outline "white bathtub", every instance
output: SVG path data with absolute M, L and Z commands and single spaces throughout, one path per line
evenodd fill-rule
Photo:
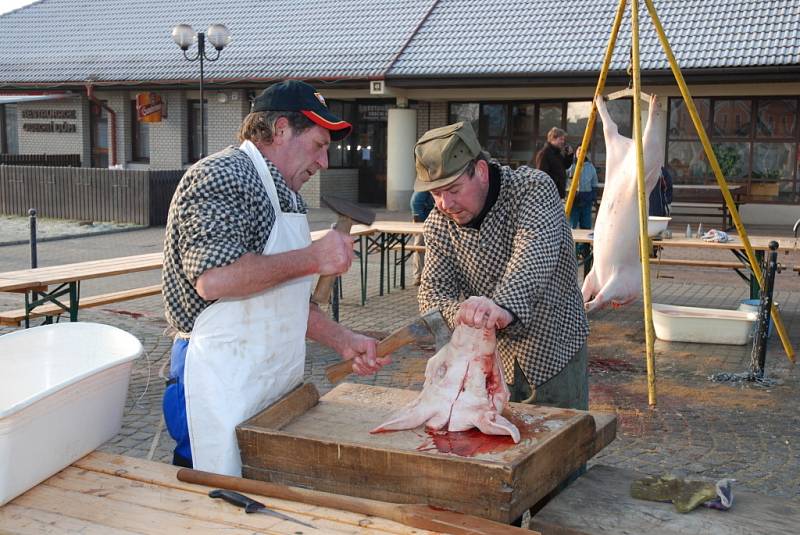
M 719 344 L 742 345 L 747 343 L 757 317 L 757 313 L 744 311 L 680 306 L 653 303 L 653 319 L 655 331 L 657 338 L 668 341 Z
M 91 323 L 62 323 L 32 328 L 0 336 L 0 505 L 4 504 L 93 450 L 119 433 L 133 360 L 140 356 L 143 350 L 139 340 L 130 334 L 115 327 Z

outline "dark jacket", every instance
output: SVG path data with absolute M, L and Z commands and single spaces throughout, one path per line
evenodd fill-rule
M 670 206 L 672 202 L 673 186 L 672 178 L 666 167 L 662 167 L 660 176 L 657 183 L 651 192 L 649 198 L 649 216 L 670 216 Z
M 574 154 L 565 155 L 558 147 L 548 143 L 536 154 L 534 161 L 536 168 L 548 174 L 555 183 L 560 198 L 565 199 L 566 169 L 573 164 Z

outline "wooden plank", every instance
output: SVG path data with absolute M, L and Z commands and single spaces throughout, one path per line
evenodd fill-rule
M 767 533 L 775 535 L 795 535 L 800 521 L 800 505 L 795 501 L 736 491 L 734 483 L 734 505 L 729 511 L 723 512 L 706 509 L 701 507 L 687 514 L 676 513 L 673 504 L 644 501 L 631 498 L 629 492 L 631 482 L 645 475 L 628 470 L 596 465 L 550 502 L 533 517 L 532 527 L 547 535 L 625 535 L 632 534 L 665 535 L 701 534 L 708 535 L 750 535 L 756 533 Z
M 747 269 L 745 268 L 749 267 L 739 262 L 712 261 L 683 259 L 672 259 L 657 258 L 649 260 L 651 264 L 655 264 L 669 266 L 680 266 L 709 268 Z
M 245 514 L 243 510 L 223 501 L 209 498 L 206 493 L 198 493 L 143 483 L 134 483 L 127 479 L 69 467 L 43 483 L 45 485 L 78 493 L 99 496 L 117 506 L 121 504 L 133 504 L 168 513 L 185 516 L 197 521 L 219 525 L 216 529 L 242 528 L 273 533 L 292 533 L 309 530 L 294 522 L 260 514 Z M 376 530 L 359 528 L 357 523 L 344 523 L 337 520 L 338 512 L 298 503 L 260 497 L 257 499 L 268 507 L 297 519 L 314 525 L 325 533 L 374 534 Z
M 77 468 L 98 473 L 106 474 L 144 484 L 152 484 L 164 488 L 181 490 L 205 496 L 209 492 L 209 487 L 182 482 L 176 478 L 177 467 L 156 462 L 95 451 L 72 465 Z M 289 501 L 252 494 L 251 496 L 266 504 L 284 507 L 288 510 L 309 513 L 350 525 L 368 527 L 381 530 L 386 533 L 421 534 L 430 533 L 423 530 L 416 530 L 391 521 L 342 511 L 316 507 Z
M 48 511 L 20 506 L 12 502 L 0 507 L 0 533 L 41 535 L 46 534 L 61 535 L 65 533 L 79 533 L 83 535 L 125 535 L 134 534 L 139 532 L 114 528 L 89 521 L 69 517 Z
M 138 533 L 157 535 L 192 530 L 204 531 L 219 530 L 220 525 L 215 523 L 200 521 L 192 517 L 173 512 L 167 512 L 131 503 L 111 501 L 103 497 L 60 489 L 46 484 L 40 484 L 17 498 L 11 502 L 26 507 L 55 513 L 69 518 L 83 520 L 115 528 L 134 531 Z M 244 535 L 252 534 L 252 530 L 226 526 L 225 534 Z M 280 533 L 264 530 L 265 533 Z
M 400 503 L 422 503 L 509 523 L 553 489 L 570 472 L 585 462 L 594 450 L 595 423 L 592 417 L 586 412 L 513 403 L 507 416 L 519 426 L 523 438 L 516 446 L 508 436 L 448 434 L 446 439 L 466 442 L 472 456 L 461 456 L 436 450 L 458 448 L 452 444 L 443 446 L 441 435 L 433 436 L 420 429 L 371 435 L 368 431 L 381 423 L 395 410 L 411 401 L 419 393 L 412 391 L 344 383 L 324 396 L 317 405 L 284 425 L 274 428 L 259 425 L 254 422 L 273 421 L 272 407 L 237 428 L 246 477 L 347 495 Z

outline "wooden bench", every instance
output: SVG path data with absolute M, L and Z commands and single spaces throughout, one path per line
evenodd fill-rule
M 83 298 L 79 301 L 78 309 L 90 308 L 150 296 L 161 294 L 161 284 L 156 285 L 120 291 Z M 0 325 L 5 326 L 19 326 L 25 319 L 25 308 L 0 312 Z M 40 306 L 30 312 L 29 318 L 57 316 L 67 311 L 55 304 L 49 304 Z
M 739 262 L 714 261 L 681 259 L 673 259 L 651 258 L 649 263 L 666 266 L 680 266 L 716 268 L 741 269 L 748 267 Z
M 797 272 L 799 276 L 800 274 L 800 265 L 797 265 L 793 267 L 793 271 Z
M 629 491 L 631 482 L 646 475 L 632 471 L 600 465 L 596 465 L 553 499 L 532 518 L 531 527 L 546 535 L 612 535 L 635 534 L 671 535 L 688 534 L 721 535 L 760 533 L 779 535 L 795 534 L 800 523 L 800 504 L 796 501 L 740 491 L 734 482 L 734 503 L 729 511 L 718 511 L 700 507 L 687 514 L 678 513 L 672 504 L 638 500 L 631 497 Z

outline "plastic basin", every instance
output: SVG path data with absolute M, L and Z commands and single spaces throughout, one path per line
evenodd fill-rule
M 757 317 L 757 313 L 744 311 L 680 306 L 653 303 L 653 319 L 656 336 L 660 339 L 668 341 L 716 344 L 743 345 L 747 343 L 750 337 Z
M 116 435 L 120 430 L 132 363 L 143 351 L 141 343 L 132 335 L 115 327 L 92 323 L 63 323 L 32 328 L 0 336 L 0 375 L 3 387 L 0 391 L 0 506 L 87 454 Z

